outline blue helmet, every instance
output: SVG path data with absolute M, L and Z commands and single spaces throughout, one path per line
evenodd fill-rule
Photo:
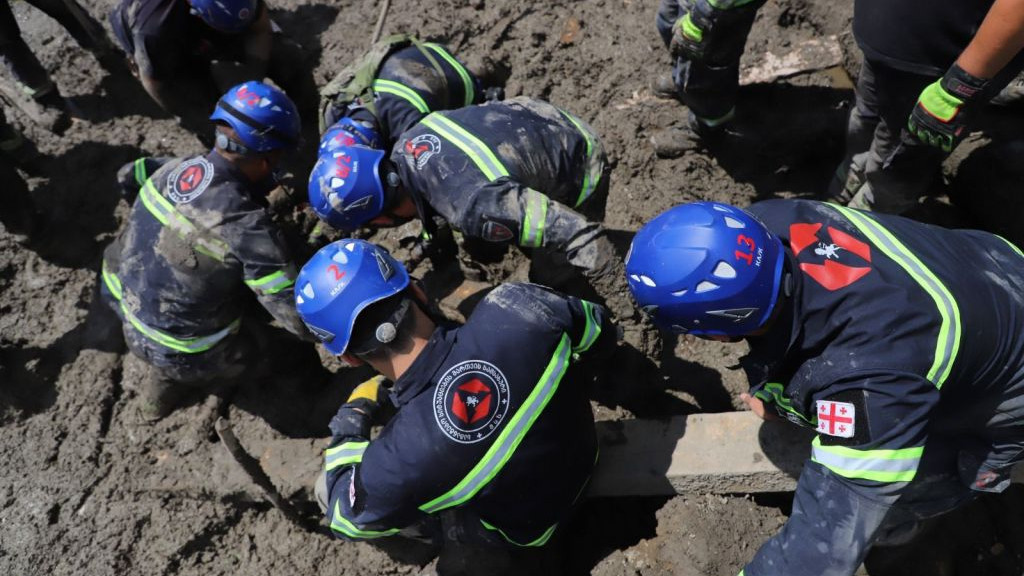
M 321 154 L 310 175 L 308 187 L 309 204 L 320 218 L 336 229 L 349 230 L 354 229 L 380 214 L 385 206 L 385 192 L 380 171 L 381 162 L 385 155 L 385 151 L 359 146 L 341 146 L 335 150 Z
M 221 32 L 235 34 L 243 31 L 256 19 L 258 8 L 258 0 L 189 0 L 191 7 L 191 13 L 199 18 L 212 28 Z
M 290 98 L 283 92 L 269 85 L 255 81 L 248 81 L 229 89 L 220 99 L 209 119 L 223 121 L 234 129 L 245 149 L 232 151 L 261 153 L 284 148 L 293 148 L 297 146 L 300 138 L 301 125 L 298 110 Z M 218 142 L 219 147 L 232 149 L 222 145 Z
M 785 256 L 781 241 L 749 213 L 732 206 L 711 202 L 699 202 L 674 207 L 659 215 L 638 231 L 633 240 L 625 264 L 627 280 L 636 302 L 660 326 L 679 334 L 744 336 L 763 326 L 773 310 L 779 293 Z
M 297 278 L 294 291 L 297 312 L 311 332 L 319 338 L 327 350 L 336 355 L 343 354 L 348 347 L 357 317 L 368 306 L 400 292 L 409 285 L 409 276 L 403 265 L 378 246 L 362 240 L 343 239 L 323 247 L 304 265 Z
M 322 155 L 328 152 L 332 152 L 344 146 L 360 145 L 376 149 L 384 148 L 379 133 L 367 123 L 355 120 L 349 117 L 344 117 L 327 129 L 320 138 L 319 153 Z

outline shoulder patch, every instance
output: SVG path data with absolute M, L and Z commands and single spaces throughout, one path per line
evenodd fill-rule
M 211 163 L 203 157 L 196 157 L 181 163 L 170 175 L 168 179 L 168 195 L 175 203 L 182 204 L 188 203 L 196 199 L 206 190 L 213 178 L 214 169 Z
M 482 236 L 484 240 L 491 242 L 500 243 L 510 241 L 514 236 L 512 230 L 504 224 L 493 220 L 486 220 L 482 228 Z
M 468 360 L 450 367 L 439 380 L 434 392 L 433 407 L 435 421 L 442 432 L 452 440 L 461 444 L 472 444 L 484 440 L 500 427 L 507 414 L 509 406 L 509 390 L 507 381 L 502 371 L 492 364 L 481 360 Z
M 844 438 L 851 438 L 855 435 L 856 417 L 856 410 L 853 403 L 826 400 L 819 400 L 815 402 L 818 422 L 817 433 Z
M 433 155 L 437 154 L 441 149 L 441 142 L 439 138 L 432 134 L 421 134 L 405 142 L 404 147 L 404 153 L 411 164 L 418 170 L 422 169 Z

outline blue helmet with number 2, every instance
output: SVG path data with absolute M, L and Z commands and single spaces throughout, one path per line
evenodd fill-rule
M 770 316 L 779 295 L 785 257 L 781 241 L 749 213 L 733 206 L 711 202 L 698 202 L 674 207 L 659 215 L 638 231 L 633 240 L 625 264 L 628 283 L 638 306 L 651 316 L 656 324 L 673 332 L 700 335 L 744 336 L 762 327 Z
M 323 247 L 305 264 L 297 277 L 294 290 L 297 312 L 311 332 L 318 337 L 326 349 L 337 356 L 346 352 L 358 315 L 369 306 L 400 292 L 409 285 L 410 279 L 405 267 L 383 249 L 363 240 L 343 239 Z

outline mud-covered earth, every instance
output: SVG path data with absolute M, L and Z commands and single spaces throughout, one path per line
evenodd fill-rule
M 153 105 L 132 78 L 110 76 L 57 25 L 23 2 L 14 5 L 24 36 L 84 118 L 60 138 L 38 129 L 15 111 L 7 114 L 46 154 L 43 175 L 25 175 L 36 201 L 46 212 L 46 228 L 27 248 L 0 228 L 0 546 L 0 573 L 13 575 L 196 574 L 419 574 L 430 557 L 341 541 L 296 527 L 251 489 L 243 489 L 210 424 L 219 414 L 228 416 L 243 444 L 327 435 L 325 425 L 351 385 L 367 375 L 325 358 L 326 372 L 304 350 L 282 347 L 271 379 L 250 383 L 223 404 L 202 397 L 154 426 L 141 422 L 133 399 L 144 368 L 124 351 L 109 315 L 93 304 L 102 247 L 114 237 L 128 210 L 114 186 L 117 167 L 142 155 L 185 155 L 201 150 L 201 144 Z M 679 103 L 653 98 L 648 81 L 669 69 L 669 60 L 653 26 L 656 0 L 591 0 L 576 2 L 500 2 L 493 0 L 440 0 L 429 3 L 393 1 L 383 32 L 405 32 L 444 42 L 473 66 L 489 61 L 506 77 L 506 95 L 545 98 L 586 119 L 602 137 L 614 167 L 604 222 L 621 252 L 639 225 L 673 204 L 701 198 L 743 204 L 771 197 L 813 197 L 823 191 L 839 158 L 858 56 L 847 32 L 852 12 L 851 0 L 772 0 L 758 15 L 743 65 L 752 70 L 808 40 L 835 35 L 844 49 L 842 64 L 745 87 L 740 100 L 740 136 L 710 150 L 693 150 L 674 160 L 656 159 L 648 140 L 653 130 L 684 121 Z M 588 500 L 546 557 L 529 572 L 560 574 L 641 575 L 733 575 L 787 518 L 790 495 L 688 495 L 671 498 L 605 498 Z M 735 365 L 743 348 L 684 338 L 653 355 L 638 326 L 629 321 L 617 384 L 596 394 L 598 418 L 650 417 L 741 409 L 737 396 L 746 385 Z M 1021 575 L 1024 564 L 1024 493 L 1016 486 L 1004 495 L 990 496 L 933 523 L 909 546 L 875 551 L 862 569 L 867 575 Z M 273 18 L 302 45 L 320 85 L 367 46 L 379 9 L 378 1 L 272 1 Z M 994 181 L 993 158 L 1001 165 L 1018 150 L 979 142 L 967 160 L 948 166 L 949 196 L 930 202 L 923 216 L 947 224 L 986 226 L 1014 236 L 1020 179 Z M 527 277 L 521 256 L 513 255 L 466 284 L 438 278 L 430 285 L 451 315 L 462 315 L 485 284 Z M 103 19 L 115 0 L 83 0 L 91 14 Z M 499 573 L 487 555 L 474 559 L 476 574 Z M 394 231 L 377 238 L 397 250 L 403 231 Z M 308 493 L 286 494 L 308 512 Z

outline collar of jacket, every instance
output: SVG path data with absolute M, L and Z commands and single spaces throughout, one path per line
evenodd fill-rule
M 783 363 L 788 352 L 794 348 L 794 344 L 802 337 L 802 327 L 800 320 L 802 313 L 801 302 L 803 287 L 798 265 L 787 246 L 784 250 L 787 262 L 783 273 L 792 275 L 792 292 L 790 296 L 781 295 L 777 305 L 783 306 L 773 326 L 763 335 L 747 338 L 750 348 L 749 353 L 740 359 L 740 364 L 745 371 L 752 390 L 759 389 L 774 377 Z
M 433 333 L 428 343 L 402 376 L 394 383 L 391 394 L 391 398 L 395 406 L 399 408 L 408 403 L 425 389 L 433 384 L 433 377 L 450 353 L 455 343 L 458 330 L 458 326 L 444 325 L 439 325 Z
M 225 175 L 225 180 L 238 182 L 243 190 L 248 193 L 251 199 L 262 205 L 266 204 L 266 197 L 278 184 L 272 175 L 260 182 L 252 182 L 241 170 L 215 150 L 211 150 L 205 157 L 214 167 L 214 173 L 221 173 Z

